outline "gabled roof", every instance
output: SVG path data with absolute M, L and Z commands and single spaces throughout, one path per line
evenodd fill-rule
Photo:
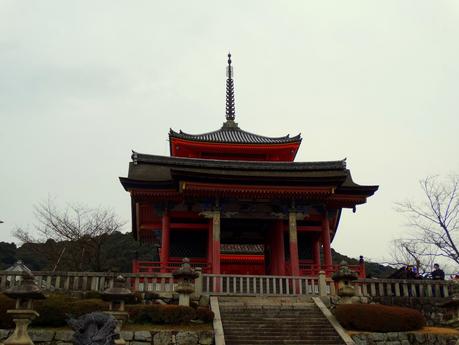
M 228 119 L 219 130 L 201 134 L 189 134 L 181 131 L 177 132 L 171 129 L 169 135 L 170 138 L 176 138 L 193 141 L 216 143 L 252 144 L 283 144 L 288 143 L 301 142 L 301 135 L 299 134 L 293 137 L 289 135 L 281 137 L 268 137 L 255 134 L 240 129 L 234 121 Z

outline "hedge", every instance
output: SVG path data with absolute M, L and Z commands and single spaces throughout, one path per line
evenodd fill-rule
M 198 313 L 191 307 L 172 305 L 167 305 L 153 304 L 151 305 L 134 305 L 126 306 L 130 316 L 130 321 L 134 323 L 144 323 L 167 324 L 172 324 L 187 323 L 196 318 Z
M 214 314 L 209 308 L 205 307 L 198 307 L 196 310 L 196 319 L 200 320 L 206 323 L 212 322 L 214 319 Z
M 92 299 L 78 300 L 65 295 L 57 294 L 52 294 L 45 299 L 34 302 L 34 309 L 38 312 L 40 316 L 32 322 L 32 326 L 58 327 L 67 326 L 66 320 L 70 317 L 78 317 L 84 314 L 96 311 L 103 311 L 108 309 L 108 304 L 98 299 Z M 15 305 L 15 300 L 9 298 L 3 294 L 0 294 L 0 328 L 14 328 L 14 324 L 11 315 L 5 313 L 9 309 L 14 309 Z
M 84 314 L 96 311 L 108 311 L 108 303 L 104 302 L 99 299 L 76 299 L 67 295 L 59 294 L 50 294 L 47 299 L 34 302 L 34 307 L 40 315 L 39 317 L 32 322 L 32 326 L 49 327 L 59 327 L 66 326 L 66 320 L 70 317 L 78 317 Z M 127 305 L 126 308 L 130 315 L 130 321 L 134 323 L 148 323 L 171 324 L 187 323 L 191 320 L 198 319 L 204 322 L 211 322 L 215 316 L 208 308 L 200 307 L 195 310 L 194 308 L 175 305 L 166 305 L 154 304 L 150 305 L 134 304 L 132 305 Z M 14 309 L 15 305 L 15 301 L 0 293 L 0 328 L 10 328 L 14 327 L 11 316 L 5 313 L 9 309 Z
M 419 311 L 409 308 L 382 305 L 378 304 L 345 304 L 337 306 L 335 313 L 336 318 L 343 327 L 350 330 L 356 330 L 374 332 L 387 332 L 410 331 L 419 329 L 425 326 L 425 318 Z

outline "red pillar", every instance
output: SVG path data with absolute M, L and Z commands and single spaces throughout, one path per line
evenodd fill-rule
M 276 263 L 275 268 L 276 266 L 276 273 L 274 274 L 281 275 L 285 275 L 285 259 L 284 236 L 284 231 L 283 220 L 277 220 L 274 235 L 274 239 L 276 251 L 275 255 L 273 255 L 273 259 Z
M 297 234 L 297 225 L 296 212 L 289 212 L 289 245 L 290 253 L 291 275 L 293 276 L 299 276 L 299 262 Z
M 328 273 L 332 271 L 332 264 L 331 247 L 330 232 L 328 216 L 327 212 L 325 212 L 322 221 L 322 237 L 323 249 L 324 261 L 325 269 Z
M 209 267 L 212 267 L 213 255 L 213 223 L 211 219 L 209 220 L 208 229 L 208 235 L 207 254 L 207 261 L 209 265 Z
M 212 218 L 212 273 L 215 274 L 220 274 L 220 211 L 215 211 Z
M 167 266 L 169 259 L 170 237 L 170 221 L 169 216 L 166 211 L 165 211 L 162 217 L 162 236 L 161 241 L 162 239 L 162 244 L 160 254 L 160 258 L 162 270 L 163 272 Z
M 313 241 L 313 266 L 314 264 L 313 270 L 313 274 L 319 275 L 318 274 L 319 272 L 321 267 L 320 254 L 320 240 L 321 239 L 317 238 Z

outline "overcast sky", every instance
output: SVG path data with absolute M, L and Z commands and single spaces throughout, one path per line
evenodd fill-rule
M 354 213 L 345 210 L 333 248 L 345 254 L 379 259 L 386 256 L 390 241 L 408 232 L 403 219 L 394 209 L 394 201 L 421 197 L 418 180 L 428 175 L 459 173 L 459 2 L 438 0 L 330 1 L 71 1 L 34 1 L 0 0 L 0 221 L 0 241 L 14 241 L 11 232 L 16 226 L 33 228 L 33 205 L 52 196 L 62 205 L 69 202 L 113 208 L 123 219 L 130 221 L 130 198 L 118 181 L 118 176 L 126 176 L 132 149 L 145 153 L 168 155 L 167 133 L 170 127 L 195 134 L 218 129 L 224 120 L 226 53 L 231 49 L 235 74 L 236 120 L 243 129 L 268 136 L 302 133 L 303 139 L 296 161 L 338 160 L 345 158 L 357 184 L 379 184 L 381 189 Z

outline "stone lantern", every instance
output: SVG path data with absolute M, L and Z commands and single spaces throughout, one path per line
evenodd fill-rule
M 127 320 L 129 316 L 125 309 L 125 301 L 132 297 L 132 292 L 126 286 L 126 279 L 120 275 L 115 278 L 113 286 L 105 290 L 102 294 L 102 299 L 109 302 L 109 311 L 106 313 L 113 316 L 116 321 L 117 325 L 116 330 L 119 334 L 119 338 L 114 340 L 116 345 L 125 345 L 126 341 L 121 337 L 121 330 L 123 325 Z
M 346 261 L 342 261 L 339 266 L 339 270 L 332 275 L 332 279 L 337 283 L 337 295 L 343 298 L 345 303 L 350 303 L 351 297 L 355 296 L 355 289 L 351 281 L 358 280 L 358 273 L 350 270 Z
M 35 282 L 32 273 L 26 272 L 22 277 L 22 282 L 20 286 L 15 286 L 8 289 L 4 292 L 5 295 L 16 300 L 15 309 L 7 310 L 7 314 L 11 314 L 16 326 L 14 331 L 10 337 L 3 343 L 6 345 L 34 345 L 28 333 L 28 326 L 32 320 L 40 315 L 33 309 L 33 300 L 44 299 L 45 297 Z
M 179 305 L 186 306 L 190 306 L 190 296 L 194 291 L 194 281 L 199 275 L 199 273 L 195 272 L 191 267 L 189 258 L 183 258 L 182 264 L 180 268 L 172 273 L 174 278 L 177 280 L 177 286 L 175 291 L 179 293 Z

